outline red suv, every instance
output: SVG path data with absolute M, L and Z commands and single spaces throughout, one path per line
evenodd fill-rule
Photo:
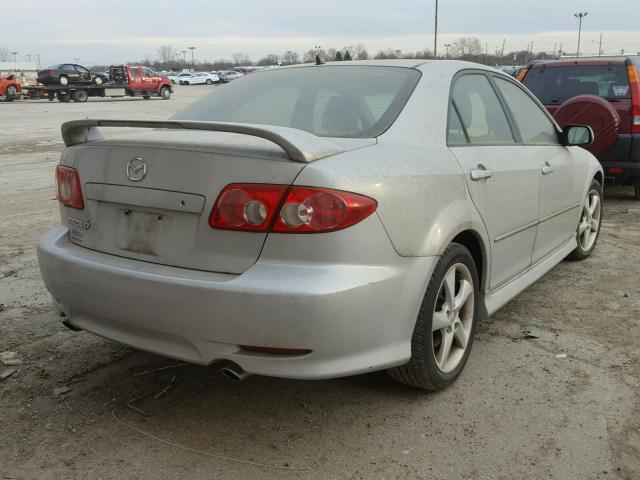
M 593 118 L 589 121 L 589 112 L 602 117 L 608 108 L 612 120 L 603 133 L 613 138 L 606 148 L 594 153 L 602 164 L 607 178 L 619 185 L 634 185 L 636 198 L 640 198 L 640 56 L 625 56 L 623 57 L 603 57 L 541 61 L 533 62 L 522 71 L 518 77 L 537 97 L 560 123 L 558 112 L 572 101 L 574 97 L 581 96 L 583 103 L 574 112 L 586 112 L 586 118 L 581 121 L 590 125 L 597 123 L 601 118 Z M 594 104 L 601 103 L 599 110 L 584 108 L 589 99 L 586 95 L 599 97 L 604 100 L 590 98 Z

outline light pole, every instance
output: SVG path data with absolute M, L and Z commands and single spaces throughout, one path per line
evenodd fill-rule
M 437 59 L 437 46 L 438 24 L 438 0 L 435 0 L 435 5 L 434 26 L 434 59 Z
M 190 47 L 188 47 L 190 51 L 191 49 L 192 65 L 192 69 L 194 69 L 194 51 L 196 47 L 192 46 Z
M 186 65 L 186 52 L 187 52 L 186 50 L 182 50 L 183 58 L 183 65 Z
M 448 54 L 449 47 L 452 45 L 449 43 L 445 44 L 444 45 L 446 51 L 445 58 L 448 59 L 449 57 L 449 52 Z
M 14 63 L 17 63 L 17 56 L 18 52 L 14 51 L 12 52 L 11 52 L 14 58 Z
M 32 55 L 30 54 L 26 54 L 27 60 L 28 58 L 28 63 L 31 63 L 31 59 Z
M 579 19 L 579 23 L 578 42 L 576 56 L 576 58 L 578 58 L 580 53 L 580 49 L 581 31 L 581 27 L 583 18 L 587 16 L 588 12 L 582 12 L 574 14 L 575 17 Z

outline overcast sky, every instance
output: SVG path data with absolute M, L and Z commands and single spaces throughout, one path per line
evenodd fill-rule
M 433 28 L 434 0 L 367 1 L 363 0 L 230 0 L 173 0 L 144 1 L 112 0 L 107 2 L 55 0 L 21 0 L 18 8 L 3 8 L 0 12 L 0 45 L 17 52 L 18 61 L 26 61 L 26 54 L 40 54 L 43 64 L 79 60 L 85 64 L 120 62 L 145 58 L 156 59 L 159 45 L 168 44 L 179 50 L 195 45 L 195 59 L 210 60 L 230 57 L 233 52 L 247 52 L 254 61 L 267 54 L 294 50 L 301 53 L 317 45 L 338 48 L 355 43 L 363 43 L 372 55 L 379 49 L 391 48 L 409 51 L 433 47 Z M 640 51 L 640 2 L 636 0 L 540 0 L 530 1 L 466 0 L 440 0 L 439 31 L 439 49 L 462 35 L 476 35 L 493 52 L 502 47 L 502 40 L 506 38 L 506 51 L 526 48 L 529 42 L 534 41 L 533 49 L 550 51 L 562 42 L 564 51 L 576 51 L 578 22 L 573 13 L 589 12 L 583 23 L 583 52 L 596 52 L 599 35 L 603 31 L 603 48 L 607 53 Z

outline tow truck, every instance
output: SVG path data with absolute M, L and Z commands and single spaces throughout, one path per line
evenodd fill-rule
M 23 87 L 29 98 L 48 98 L 50 102 L 56 99 L 61 102 L 86 102 L 89 97 L 109 97 L 142 96 L 145 100 L 157 95 L 165 100 L 170 99 L 173 89 L 171 79 L 155 72 L 146 66 L 132 65 L 119 65 L 109 67 L 109 81 L 100 85 L 92 84 L 44 85 L 27 86 Z

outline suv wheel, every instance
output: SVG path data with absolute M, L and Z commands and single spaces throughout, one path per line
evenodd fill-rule
M 479 316 L 479 283 L 477 271 L 473 258 L 467 248 L 457 243 L 452 243 L 445 251 L 438 262 L 431 278 L 420 309 L 413 334 L 411 347 L 412 351 L 411 359 L 407 364 L 393 368 L 388 371 L 392 378 L 406 384 L 427 390 L 436 391 L 446 388 L 455 381 L 464 368 L 472 347 L 476 323 Z
M 602 221 L 602 186 L 595 180 L 593 180 L 582 206 L 582 211 L 577 229 L 577 247 L 567 257 L 568 260 L 577 261 L 583 260 L 589 257 L 594 251 L 599 234 Z

